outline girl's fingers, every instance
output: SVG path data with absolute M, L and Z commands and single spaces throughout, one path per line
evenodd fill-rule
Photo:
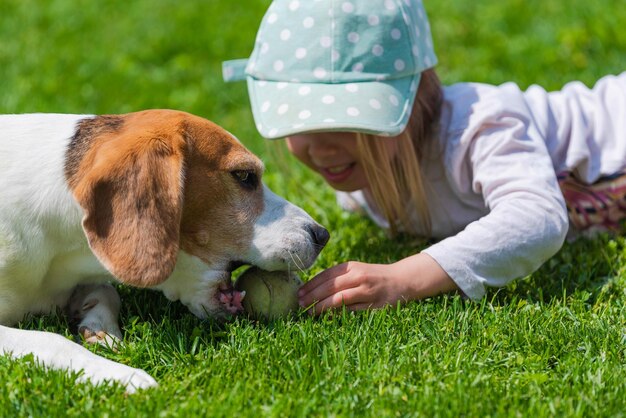
M 342 290 L 327 297 L 315 303 L 309 312 L 313 314 L 318 315 L 325 311 L 330 310 L 338 309 L 345 306 L 349 309 L 353 306 L 357 306 L 361 305 L 368 306 L 370 305 L 362 302 L 359 294 L 357 288 L 350 288 L 348 289 Z
M 312 279 L 304 284 L 300 289 L 298 293 L 299 296 L 303 296 L 311 292 L 316 288 L 322 285 L 326 282 L 346 273 L 347 269 L 346 268 L 347 263 L 343 263 L 332 267 L 328 269 L 323 271 L 317 275 Z
M 347 275 L 341 275 L 341 276 L 329 278 L 324 280 L 320 280 L 319 285 L 315 287 L 308 292 L 298 297 L 302 306 L 308 306 L 317 301 L 323 301 L 332 298 L 339 293 L 358 286 L 358 284 Z M 333 303 L 341 303 L 341 300 L 337 301 Z
M 328 269 L 319 274 L 300 288 L 298 295 L 300 302 L 302 306 L 307 306 L 315 301 L 319 301 L 324 299 L 344 288 L 352 287 L 351 285 L 346 279 L 346 268 L 342 264 Z

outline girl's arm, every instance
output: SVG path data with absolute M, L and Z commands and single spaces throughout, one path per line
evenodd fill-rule
M 345 305 L 347 309 L 354 310 L 376 308 L 425 298 L 459 289 L 448 275 L 433 258 L 424 253 L 420 253 L 391 264 L 370 264 L 352 261 L 340 264 L 324 271 L 302 286 L 299 292 L 300 306 L 307 307 L 315 304 L 310 312 L 318 314 L 326 310 L 340 308 Z
M 323 272 L 303 287 L 301 301 L 305 307 L 318 300 L 315 313 L 330 308 L 340 307 L 343 303 L 351 309 L 360 309 L 427 297 L 458 288 L 468 297 L 477 299 L 483 296 L 487 287 L 502 287 L 516 278 L 530 274 L 560 249 L 568 229 L 568 218 L 563 197 L 559 189 L 552 161 L 543 138 L 529 122 L 532 118 L 518 94 L 510 93 L 506 104 L 488 101 L 486 106 L 495 108 L 478 114 L 475 129 L 469 129 L 456 139 L 446 160 L 449 176 L 462 191 L 480 194 L 489 213 L 466 226 L 461 232 L 434 244 L 419 254 L 389 265 L 366 264 L 354 262 L 341 264 Z

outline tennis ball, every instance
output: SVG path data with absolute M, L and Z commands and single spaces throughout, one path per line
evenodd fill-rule
M 269 321 L 286 316 L 295 311 L 299 308 L 297 292 L 302 283 L 297 273 L 293 272 L 279 271 L 271 272 L 262 270 L 256 267 L 251 267 L 242 274 L 236 281 L 234 286 L 236 290 L 242 291 L 246 292 L 242 302 L 244 310 L 247 314 L 256 319 Z

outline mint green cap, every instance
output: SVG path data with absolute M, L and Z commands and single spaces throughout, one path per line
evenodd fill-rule
M 257 34 L 254 50 L 249 59 L 228 61 L 223 64 L 223 74 L 225 81 L 247 80 L 252 109 L 257 129 L 265 138 L 280 138 L 298 133 L 322 131 L 356 131 L 385 136 L 399 135 L 407 126 L 422 72 L 437 63 L 427 16 L 421 0 L 274 0 L 264 16 Z

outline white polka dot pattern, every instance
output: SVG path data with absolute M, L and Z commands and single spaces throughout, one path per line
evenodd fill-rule
M 380 102 L 376 99 L 370 99 L 369 102 L 370 106 L 374 109 L 379 110 L 377 109 L 381 109 L 382 106 Z
M 319 67 L 314 70 L 314 74 L 315 78 L 319 79 L 323 79 L 326 75 L 326 70 L 323 68 Z
M 347 36 L 348 41 L 352 43 L 356 43 L 359 41 L 360 37 L 358 33 L 354 32 L 350 32 Z
M 349 107 L 346 109 L 346 113 L 350 116 L 355 117 L 360 115 L 360 110 L 355 107 Z
M 358 130 L 386 135 L 398 134 L 406 125 L 418 85 L 420 72 L 436 64 L 430 31 L 421 0 L 273 0 L 257 36 L 254 51 L 245 69 L 248 78 L 256 126 L 264 136 L 275 137 L 308 130 L 338 129 Z M 235 79 L 243 73 L 224 67 L 224 78 Z
M 354 0 L 274 0 L 263 21 L 265 30 L 260 30 L 257 36 L 257 45 L 251 59 L 259 64 L 249 75 L 258 78 L 278 79 L 283 78 L 290 80 L 297 78 L 303 82 L 331 81 L 336 82 L 348 81 L 352 78 L 356 81 L 377 81 L 405 76 L 419 72 L 427 64 L 434 65 L 435 61 L 426 20 L 420 17 L 423 7 L 419 0 L 377 0 L 373 2 Z M 297 73 L 298 77 L 286 76 L 291 72 Z M 324 69 L 324 76 L 320 78 L 320 67 Z M 261 55 L 272 58 L 262 59 Z
M 363 63 L 355 63 L 352 67 L 352 71 L 359 73 L 364 71 L 364 67 Z
M 291 35 L 291 31 L 287 29 L 283 29 L 285 30 L 281 31 L 280 38 L 281 40 L 286 41 L 290 39 Z

